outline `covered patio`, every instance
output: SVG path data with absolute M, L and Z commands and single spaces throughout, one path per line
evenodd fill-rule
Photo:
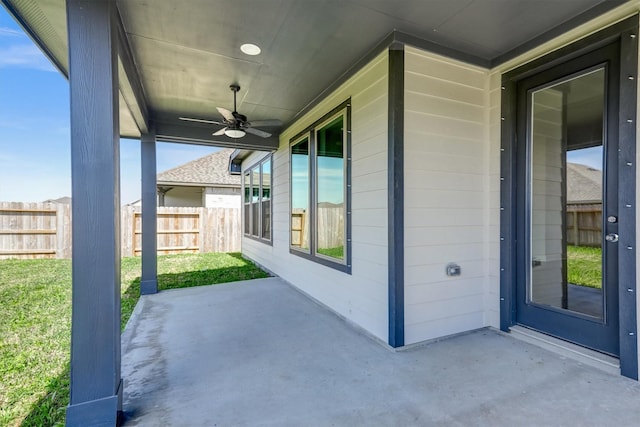
M 399 351 L 392 350 L 305 296 L 278 277 L 204 287 L 168 291 L 142 297 L 123 335 L 123 362 L 125 426 L 152 425 L 229 426 L 275 425 L 279 426 L 376 425 L 486 425 L 495 426 L 558 425 L 636 425 L 640 416 L 640 384 L 517 339 L 494 329 L 484 329 Z
M 0 0 L 70 83 L 73 220 L 73 303 L 69 426 L 118 425 L 124 415 L 129 425 L 352 425 L 356 424 L 629 425 L 639 420 L 638 385 L 507 336 L 523 325 L 612 356 L 616 374 L 638 379 L 637 205 L 637 97 L 640 0 L 534 1 L 530 0 L 272 1 Z M 236 148 L 232 170 L 243 175 L 244 213 L 242 253 L 281 279 L 159 293 L 157 285 L 156 141 Z M 596 130 L 580 147 L 607 150 L 608 214 L 603 286 L 607 292 L 600 318 L 570 311 L 567 304 L 533 300 L 532 267 L 551 272 L 548 287 L 555 292 L 566 283 L 564 224 L 564 180 L 569 130 L 577 128 Z M 142 246 L 141 303 L 123 338 L 120 329 L 120 140 L 121 136 L 141 139 Z M 542 108 L 552 133 L 542 135 L 556 164 L 524 156 L 533 145 L 532 92 L 555 82 L 593 74 L 606 75 L 600 94 L 585 121 L 567 122 L 565 91 L 551 91 L 555 100 Z M 534 185 L 550 190 L 539 198 L 527 173 L 535 167 L 558 175 Z M 295 240 L 297 208 L 308 213 L 307 239 Z M 550 210 L 533 213 L 525 195 L 541 200 Z M 529 243 L 540 235 L 542 257 L 532 257 Z M 336 220 L 321 220 L 329 208 L 337 212 Z M 253 55 L 242 49 L 253 42 Z

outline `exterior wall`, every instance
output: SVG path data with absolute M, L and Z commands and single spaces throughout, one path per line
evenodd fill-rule
M 404 134 L 405 214 L 405 343 L 408 344 L 487 326 L 485 297 L 488 277 L 488 219 L 489 201 L 487 184 L 488 174 L 488 70 L 458 62 L 407 46 L 405 53 L 405 130 Z M 445 267 L 450 261 L 461 265 L 461 276 L 447 277 Z
M 500 242 L 501 78 L 503 73 L 595 32 L 638 11 L 639 3 L 627 4 L 491 70 L 487 70 L 413 48 L 406 47 L 405 68 L 405 343 L 409 344 L 487 326 L 500 327 Z M 274 189 L 273 246 L 243 238 L 243 254 L 263 265 L 311 296 L 386 341 L 388 308 L 387 303 L 387 54 L 376 59 L 282 134 L 280 148 L 274 155 Z M 352 96 L 353 198 L 353 272 L 351 276 L 289 254 L 289 139 L 350 96 Z M 462 273 L 458 278 L 445 276 L 445 264 L 455 262 L 461 265 Z M 242 166 L 248 167 L 256 163 L 264 154 L 254 153 Z M 637 194 L 640 199 L 640 174 Z
M 206 187 L 203 194 L 204 200 L 204 207 L 229 208 L 241 208 L 241 195 L 240 188 L 218 187 Z
M 164 206 L 169 207 L 203 207 L 203 187 L 174 187 L 165 194 L 164 202 Z
M 186 186 L 184 187 L 174 187 L 165 194 L 164 206 L 169 207 L 205 207 L 228 208 L 241 208 L 241 199 L 240 188 L 220 187 L 196 187 Z
M 264 266 L 323 304 L 386 342 L 388 331 L 388 265 L 387 240 L 388 236 L 387 193 L 388 56 L 386 52 L 373 60 L 354 76 L 327 97 L 280 136 L 280 147 L 273 157 L 273 247 L 248 238 L 243 239 L 243 254 Z M 289 140 L 350 97 L 352 107 L 352 274 L 347 274 L 289 253 Z M 243 169 L 253 165 L 265 154 L 255 153 L 243 162 Z

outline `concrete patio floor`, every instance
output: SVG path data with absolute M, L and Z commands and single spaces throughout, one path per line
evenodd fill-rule
M 421 426 L 436 425 L 469 426 L 640 426 L 640 383 L 605 372 L 490 329 L 486 329 L 398 352 L 392 351 L 301 294 L 277 277 L 228 284 L 168 291 L 142 297 L 123 335 L 123 362 L 125 426 Z

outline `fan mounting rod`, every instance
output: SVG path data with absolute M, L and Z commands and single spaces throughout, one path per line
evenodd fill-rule
M 239 90 L 240 90 L 240 86 L 237 84 L 232 84 L 231 83 L 230 88 L 234 93 L 234 110 L 232 111 L 236 112 L 237 111 L 236 100 L 236 95 Z

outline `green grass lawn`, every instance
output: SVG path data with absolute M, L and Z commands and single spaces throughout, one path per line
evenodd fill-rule
M 344 259 L 344 246 L 338 246 L 340 247 L 326 248 L 318 248 L 317 251 L 320 254 L 331 257 L 340 259 Z
M 598 288 L 602 288 L 602 252 L 600 248 L 585 247 L 579 246 L 567 246 L 567 270 L 568 282 L 583 286 Z
M 0 260 L 0 384 L 0 426 L 48 426 L 64 424 L 64 416 L 69 397 L 69 360 L 71 301 L 71 260 Z M 266 273 L 237 254 L 208 253 L 204 254 L 159 256 L 158 261 L 158 280 L 160 290 L 205 285 L 257 278 L 267 277 Z M 141 268 L 141 258 L 122 258 L 122 324 L 123 330 L 138 300 Z

